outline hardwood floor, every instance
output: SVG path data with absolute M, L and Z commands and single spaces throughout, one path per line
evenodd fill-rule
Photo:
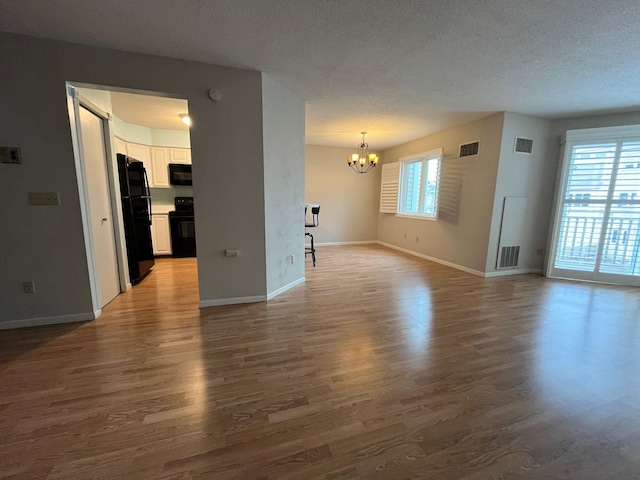
M 148 279 L 131 291 L 116 298 L 96 322 L 0 332 L 0 478 L 255 479 L 507 479 L 640 479 L 640 290 L 551 280 L 533 275 L 483 279 L 378 246 L 319 247 L 317 268 L 307 259 L 306 282 L 267 303 L 198 309 L 195 259 L 161 259 Z

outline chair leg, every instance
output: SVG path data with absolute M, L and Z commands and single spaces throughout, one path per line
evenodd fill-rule
M 311 238 L 311 249 L 313 264 L 314 268 L 316 265 L 316 260 L 314 243 L 314 239 L 312 234 L 309 234 Z
M 313 264 L 314 268 L 316 265 L 315 248 L 314 243 L 314 239 L 312 234 L 306 231 L 305 235 L 310 237 L 310 248 L 306 248 L 305 251 L 305 257 L 307 253 L 312 255 Z

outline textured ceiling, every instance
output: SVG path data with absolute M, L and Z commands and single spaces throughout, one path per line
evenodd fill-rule
M 307 101 L 307 144 L 350 146 L 357 144 L 360 130 L 368 130 L 371 148 L 381 149 L 502 110 L 542 116 L 561 117 L 588 113 L 631 110 L 640 107 L 640 2 L 636 0 L 530 0 L 395 0 L 109 0 L 0 0 L 0 30 L 130 51 L 135 51 L 263 71 Z

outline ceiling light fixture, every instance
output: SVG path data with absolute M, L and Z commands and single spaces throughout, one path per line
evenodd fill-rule
M 362 174 L 366 173 L 376 166 L 379 160 L 377 154 L 368 154 L 368 144 L 365 139 L 366 132 L 361 132 L 362 136 L 361 142 L 357 147 L 357 152 L 347 157 L 348 166 L 352 168 L 356 172 Z
M 183 114 L 179 114 L 179 116 L 181 119 L 183 123 L 190 127 L 192 123 L 190 118 L 188 114 L 184 113 Z

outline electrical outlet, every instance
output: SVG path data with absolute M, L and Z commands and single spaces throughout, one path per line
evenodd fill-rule
M 60 205 L 59 192 L 29 192 L 28 197 L 29 205 Z
M 22 283 L 23 287 L 23 292 L 26 294 L 34 294 L 35 292 L 35 283 L 32 281 L 26 281 Z
M 297 255 L 294 254 L 290 255 L 290 262 L 291 264 L 295 264 L 296 260 L 296 256 Z
M 225 252 L 225 256 L 228 257 L 237 257 L 240 255 L 240 251 L 238 250 L 226 249 Z
M 0 163 L 13 164 L 21 164 L 22 160 L 21 149 L 18 147 L 0 147 Z

